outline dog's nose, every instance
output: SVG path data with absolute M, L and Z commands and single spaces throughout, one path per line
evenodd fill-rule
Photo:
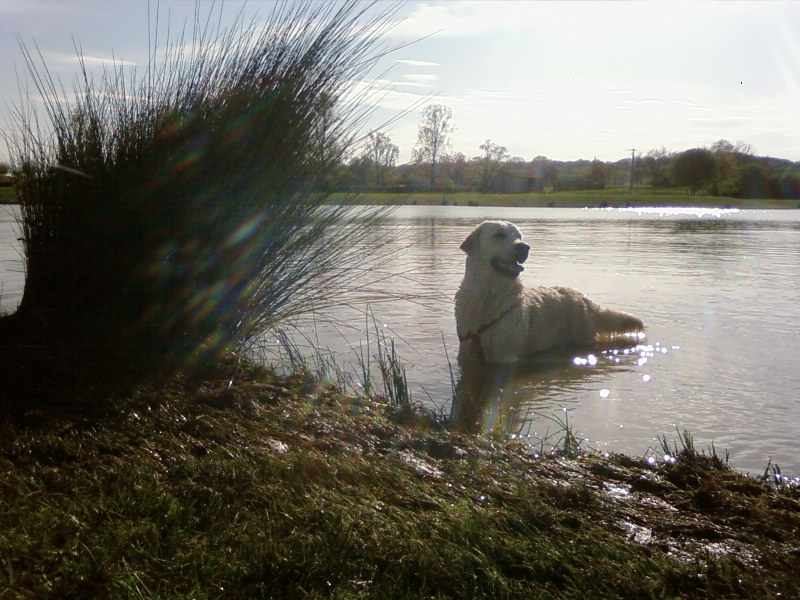
M 523 263 L 527 259 L 529 255 L 530 246 L 523 242 L 517 242 L 515 247 L 515 251 L 517 262 Z

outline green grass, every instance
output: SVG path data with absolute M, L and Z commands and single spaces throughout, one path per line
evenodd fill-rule
M 653 465 L 639 458 L 591 455 L 537 457 L 539 449 L 514 442 L 449 433 L 431 421 L 381 402 L 356 399 L 319 385 L 308 373 L 280 379 L 262 369 L 222 367 L 195 380 L 178 379 L 159 389 L 142 390 L 110 413 L 90 417 L 32 411 L 0 426 L 0 598 L 113 598 L 117 599 L 220 598 L 526 598 L 553 599 L 592 598 L 764 598 L 798 596 L 800 505 L 796 489 L 776 489 L 730 470 L 718 458 L 698 452 L 685 435 L 674 448 L 675 462 Z
M 500 194 L 490 194 L 475 192 L 459 192 L 449 193 L 435 192 L 395 193 L 366 193 L 358 196 L 357 201 L 364 204 L 443 205 L 511 206 L 526 207 L 590 207 L 611 206 L 615 207 L 638 206 L 690 206 L 752 208 L 797 208 L 800 204 L 795 200 L 738 199 L 729 197 L 698 195 L 691 196 L 678 189 L 642 189 L 613 188 L 602 190 L 567 192 Z M 332 199 L 335 203 L 337 197 L 336 193 Z
M 12 204 L 17 202 L 16 192 L 13 187 L 0 187 L 0 204 Z

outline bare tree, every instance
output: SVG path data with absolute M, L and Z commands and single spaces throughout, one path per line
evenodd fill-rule
M 482 163 L 481 182 L 480 181 L 481 191 L 487 192 L 496 190 L 497 180 L 500 170 L 501 163 L 507 160 L 509 155 L 506 147 L 494 143 L 488 138 L 483 145 L 478 146 L 483 153 L 481 159 Z
M 754 154 L 754 149 L 752 145 L 738 139 L 734 146 L 734 153 L 741 154 L 750 156 Z
M 452 116 L 452 110 L 446 106 L 434 103 L 426 106 L 423 110 L 423 119 L 419 126 L 417 142 L 413 150 L 412 156 L 417 163 L 430 163 L 430 185 L 432 189 L 435 185 L 437 176 L 437 168 L 449 146 L 449 135 L 454 128 L 451 122 Z
M 450 156 L 450 171 L 449 175 L 453 182 L 456 188 L 465 188 L 469 185 L 470 169 L 469 159 L 461 152 L 457 152 Z
M 751 155 L 753 152 L 753 146 L 738 139 L 735 144 L 725 139 L 720 139 L 710 146 L 710 151 L 713 153 L 725 152 L 734 154 Z
M 653 149 L 649 150 L 641 161 L 650 178 L 652 188 L 662 187 L 667 184 L 667 179 L 668 167 L 672 157 L 669 151 L 664 147 L 658 149 Z
M 398 146 L 392 143 L 390 138 L 387 134 L 377 131 L 373 131 L 368 134 L 367 139 L 364 157 L 369 159 L 373 164 L 374 170 L 374 182 L 375 186 L 383 185 L 385 172 L 394 167 L 399 156 L 399 150 Z

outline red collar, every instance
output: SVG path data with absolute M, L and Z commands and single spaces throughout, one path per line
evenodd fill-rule
M 474 332 L 468 332 L 465 336 L 458 335 L 460 343 L 472 340 L 475 350 L 482 356 L 482 348 L 480 342 L 480 334 L 491 328 L 515 308 L 513 304 L 493 320 L 478 327 L 478 329 Z

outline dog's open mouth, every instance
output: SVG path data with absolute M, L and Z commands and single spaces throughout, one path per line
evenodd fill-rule
M 493 258 L 490 263 L 494 270 L 503 275 L 514 278 L 518 276 L 525 268 L 519 262 L 513 261 L 505 261 L 497 258 Z

